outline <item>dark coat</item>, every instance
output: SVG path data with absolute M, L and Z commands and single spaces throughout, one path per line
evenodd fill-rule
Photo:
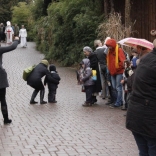
M 55 72 L 51 72 L 50 74 L 53 79 L 49 79 L 49 78 L 50 77 L 46 76 L 44 81 L 44 85 L 48 84 L 48 89 L 53 91 L 57 91 L 56 90 L 58 87 L 59 82 L 61 79 L 59 75 L 57 75 L 59 74 Z
M 17 46 L 19 42 L 18 40 L 15 40 L 12 45 L 5 47 L 0 47 L 0 89 L 3 88 L 5 88 L 9 86 L 7 78 L 7 74 L 5 70 L 2 66 L 2 55 L 7 52 L 11 52 L 12 50 L 16 49 Z
M 129 93 L 132 92 L 133 88 L 131 87 L 133 87 L 134 77 L 135 73 L 132 74 L 132 75 L 127 78 L 127 89 Z
M 101 82 L 99 69 L 97 56 L 96 55 L 95 53 L 91 53 L 88 58 L 90 61 L 90 68 L 92 68 L 92 70 L 96 70 L 97 74 L 97 80 L 95 81 L 95 85 L 94 92 L 101 92 L 102 88 Z
M 3 30 L 4 31 L 0 32 L 0 41 L 5 41 L 5 27 L 3 26 L 2 28 Z
M 138 73 L 134 75 L 133 89 L 132 94 L 130 98 L 129 105 L 127 113 L 126 122 L 126 127 L 130 130 L 139 134 L 153 138 L 156 138 L 156 49 L 153 50 L 153 51 L 148 54 L 145 55 L 141 60 L 135 72 Z
M 100 65 L 101 71 L 101 75 L 102 73 L 105 77 L 106 74 L 106 71 L 107 59 L 106 60 L 107 55 L 103 52 L 107 49 L 103 47 L 98 47 L 95 51 L 98 61 Z
M 27 84 L 36 89 L 40 89 L 39 90 L 44 88 L 43 84 L 41 78 L 42 80 L 42 77 L 47 75 L 48 76 L 50 77 L 50 72 L 48 70 L 46 65 L 42 63 L 39 63 L 34 69 L 28 77 L 27 80 Z

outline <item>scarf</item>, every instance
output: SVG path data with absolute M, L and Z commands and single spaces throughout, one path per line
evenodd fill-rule
M 119 63 L 118 54 L 118 48 L 119 50 L 118 44 L 116 44 L 115 53 L 115 67 L 118 68 L 119 68 L 119 64 L 117 63 Z M 109 58 L 110 50 L 108 51 L 107 60 L 107 66 L 109 66 Z

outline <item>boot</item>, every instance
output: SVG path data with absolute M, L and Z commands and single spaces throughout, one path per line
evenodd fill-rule
M 30 103 L 30 104 L 34 104 L 39 103 L 33 100 L 36 98 L 36 97 L 39 91 L 35 90 L 34 91 L 31 98 Z
M 55 99 L 55 95 L 52 91 L 48 96 L 48 102 L 51 103 L 57 103 L 57 101 Z
M 43 100 L 44 98 L 44 96 L 45 90 L 41 90 L 40 93 L 40 104 L 46 104 L 47 102 Z
M 2 106 L 1 109 L 4 120 L 4 124 L 9 124 L 13 121 L 12 120 L 8 118 L 8 113 L 7 104 L 6 106 Z
M 84 107 L 89 107 L 93 105 L 90 103 L 86 103 L 85 101 L 85 103 L 81 105 Z

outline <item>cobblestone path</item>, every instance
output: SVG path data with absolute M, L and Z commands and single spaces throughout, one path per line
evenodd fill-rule
M 107 102 L 98 97 L 98 105 L 87 108 L 81 107 L 85 99 L 85 94 L 81 92 L 81 87 L 76 84 L 76 77 L 74 69 L 65 67 L 57 67 L 57 69 L 61 78 L 57 94 L 57 104 L 35 105 L 30 105 L 29 102 L 33 89 L 27 85 L 25 81 L 22 78 L 23 69 L 34 64 L 39 63 L 44 56 L 35 50 L 35 44 L 31 42 L 28 42 L 28 47 L 24 49 L 19 46 L 17 49 L 4 55 L 3 65 L 7 72 L 10 86 L 7 90 L 7 100 L 10 118 L 14 121 L 11 125 L 3 125 L 3 120 L 0 112 L 0 156 L 138 156 L 138 150 L 132 135 L 125 127 L 125 121 L 124 112 L 119 109 L 111 109 L 103 103 Z M 47 87 L 46 89 L 45 100 L 47 100 Z M 39 101 L 39 94 L 36 100 Z M 3 43 L 2 46 L 6 46 Z

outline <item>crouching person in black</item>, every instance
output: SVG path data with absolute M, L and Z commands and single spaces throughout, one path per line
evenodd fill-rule
M 31 86 L 31 87 L 35 89 L 32 95 L 30 102 L 30 104 L 34 104 L 39 103 L 35 101 L 35 99 L 39 91 L 40 91 L 40 104 L 46 104 L 47 102 L 43 100 L 44 98 L 45 90 L 44 86 L 42 82 L 42 77 L 47 76 L 50 80 L 51 78 L 51 82 L 53 80 L 50 74 L 50 73 L 47 68 L 49 64 L 47 60 L 41 60 L 41 61 L 34 69 L 28 77 L 27 80 L 27 84 Z
M 56 69 L 55 65 L 51 64 L 49 67 L 49 70 L 51 74 L 52 79 L 53 78 L 52 80 L 48 78 L 50 77 L 46 76 L 44 81 L 44 85 L 48 84 L 48 91 L 49 89 L 48 98 L 48 102 L 51 103 L 57 103 L 56 98 L 56 91 L 58 87 L 59 81 L 61 80 L 60 77 L 57 72 Z

